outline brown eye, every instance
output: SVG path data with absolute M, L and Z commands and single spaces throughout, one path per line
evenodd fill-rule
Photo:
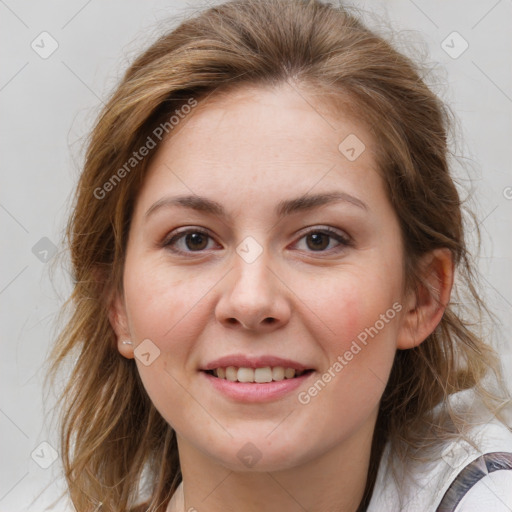
M 207 244 L 207 240 L 208 236 L 203 233 L 199 232 L 194 232 L 186 234 L 185 239 L 185 245 L 192 250 L 200 250 L 205 248 Z
M 303 235 L 300 240 L 305 240 L 306 252 L 312 252 L 325 253 L 341 251 L 352 244 L 350 237 L 337 230 L 327 227 L 324 228 L 311 230 Z M 334 240 L 334 245 L 331 245 Z
M 317 250 L 324 250 L 329 246 L 330 236 L 323 233 L 318 232 L 307 235 L 306 240 L 311 241 L 311 244 L 307 244 L 310 249 Z
M 177 253 L 183 253 L 200 252 L 207 249 L 208 241 L 211 240 L 211 236 L 207 232 L 196 229 L 189 229 L 175 235 L 163 243 L 163 246 Z

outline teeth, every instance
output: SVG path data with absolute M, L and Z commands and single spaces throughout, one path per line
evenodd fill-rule
M 265 367 L 253 369 L 253 368 L 229 366 L 225 368 L 218 368 L 212 371 L 216 377 L 234 382 L 236 381 L 246 383 L 266 383 L 274 381 L 281 381 L 285 379 L 290 379 L 303 374 L 303 371 L 297 371 L 293 368 L 275 367 Z
M 291 368 L 286 368 L 284 371 L 284 377 L 288 379 L 293 378 L 295 375 L 295 370 Z
M 285 376 L 285 371 L 283 367 L 276 367 L 272 368 L 272 379 L 276 381 L 283 380 Z
M 237 376 L 237 380 L 240 382 L 254 382 L 254 370 L 250 368 L 244 368 L 242 367 L 238 369 Z
M 226 368 L 226 379 L 230 381 L 236 381 L 237 379 L 237 370 L 235 367 L 231 366 Z
M 254 370 L 254 381 L 258 383 L 264 383 L 271 382 L 273 378 L 272 370 L 271 367 L 266 367 L 262 368 L 258 368 Z

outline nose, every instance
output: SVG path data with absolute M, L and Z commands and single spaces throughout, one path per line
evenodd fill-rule
M 217 320 L 228 328 L 240 328 L 255 331 L 269 332 L 282 327 L 289 322 L 291 310 L 289 298 L 289 290 L 275 271 L 271 270 L 263 253 L 255 262 L 248 263 L 236 255 L 233 270 L 227 275 L 215 312 Z

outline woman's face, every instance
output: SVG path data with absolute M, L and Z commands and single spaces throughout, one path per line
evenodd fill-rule
M 278 470 L 298 466 L 362 436 L 369 442 L 380 400 L 391 368 L 406 307 L 403 295 L 403 249 L 398 221 L 387 196 L 373 156 L 374 141 L 362 125 L 286 85 L 279 88 L 242 88 L 224 97 L 210 98 L 179 124 L 155 155 L 135 206 L 129 236 L 124 273 L 124 295 L 118 298 L 114 322 L 122 355 L 133 357 L 152 402 L 178 435 L 181 458 L 193 453 L 232 469 Z M 311 370 L 297 378 L 288 368 Z M 220 378 L 204 371 L 220 367 Z M 133 341 L 133 348 L 120 342 L 128 337 Z M 237 382 L 243 380 L 268 381 L 272 376 L 276 382 Z

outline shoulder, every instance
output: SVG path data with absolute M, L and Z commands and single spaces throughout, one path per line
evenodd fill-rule
M 509 512 L 512 508 L 512 452 L 495 452 L 482 455 L 463 468 L 450 485 L 435 512 L 480 512 L 484 510 L 491 510 L 495 512 Z
M 460 438 L 440 445 L 437 454 L 415 459 L 397 460 L 388 445 L 382 457 L 371 499 L 367 512 L 381 512 L 387 510 L 406 512 L 512 512 L 512 434 L 507 426 L 500 424 L 488 424 L 474 430 L 471 439 L 475 446 Z

